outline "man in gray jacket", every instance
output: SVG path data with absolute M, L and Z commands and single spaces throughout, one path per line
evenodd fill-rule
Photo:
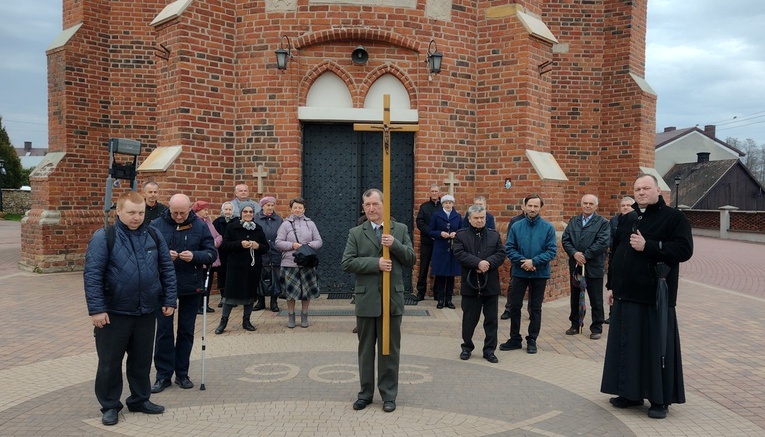
M 602 337 L 604 318 L 603 295 L 603 279 L 605 272 L 605 257 L 610 244 L 610 226 L 608 220 L 597 214 L 598 198 L 591 194 L 585 194 L 581 200 L 582 214 L 572 217 L 562 235 L 562 247 L 569 257 L 569 270 L 571 277 L 570 308 L 570 316 L 571 326 L 566 332 L 567 336 L 579 333 L 579 309 L 580 293 L 579 282 L 574 275 L 580 275 L 584 272 L 590 304 L 590 310 L 592 321 L 590 328 L 590 338 L 596 340 Z

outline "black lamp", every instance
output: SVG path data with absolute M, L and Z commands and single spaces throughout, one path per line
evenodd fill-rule
M 679 186 L 681 181 L 681 177 L 678 175 L 679 176 L 675 176 L 674 181 L 676 189 L 675 191 L 676 197 L 675 203 L 675 207 L 678 208 L 679 204 Z
M 433 40 L 431 40 L 428 47 L 427 55 L 427 59 L 428 69 L 430 74 L 439 74 L 441 71 L 443 54 L 437 51 L 437 43 Z
M 286 70 L 288 61 L 292 56 L 291 53 L 292 48 L 290 39 L 285 35 L 283 35 L 281 41 L 281 45 L 279 49 L 275 50 L 275 52 L 277 63 L 277 68 L 282 71 Z M 286 49 L 285 46 L 285 40 L 286 42 Z

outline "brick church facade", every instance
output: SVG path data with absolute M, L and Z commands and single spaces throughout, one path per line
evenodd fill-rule
M 464 213 L 475 195 L 485 195 L 502 233 L 525 195 L 537 191 L 545 200 L 543 216 L 561 229 L 561 223 L 579 211 L 578 201 L 586 191 L 599 195 L 601 214 L 609 217 L 641 168 L 653 167 L 656 97 L 644 80 L 647 1 L 520 0 L 516 1 L 412 0 L 144 0 L 136 3 L 106 0 L 63 0 L 63 33 L 48 50 L 50 161 L 32 175 L 33 205 L 22 225 L 22 268 L 44 272 L 81 269 L 90 234 L 104 224 L 104 194 L 109 158 L 107 143 L 110 138 L 139 139 L 143 146 L 139 164 L 155 151 L 179 145 L 181 152 L 163 168 L 138 172 L 138 185 L 150 180 L 159 182 L 163 201 L 176 191 L 217 204 L 232 198 L 234 184 L 248 182 L 253 199 L 269 193 L 279 198 L 278 213 L 288 214 L 287 200 L 310 191 L 308 217 L 339 215 L 343 228 L 358 211 L 357 186 L 350 196 L 336 197 L 330 181 L 347 177 L 337 172 L 355 165 L 332 166 L 334 158 L 352 154 L 349 163 L 370 144 L 348 151 L 344 141 L 353 140 L 352 122 L 381 121 L 381 95 L 390 93 L 393 122 L 417 123 L 419 131 L 411 136 L 406 191 L 403 222 L 412 223 L 419 204 L 427 199 L 428 186 L 453 178 L 458 210 Z M 430 74 L 426 61 L 431 43 L 444 56 L 441 74 Z M 560 256 L 552 288 L 567 292 L 564 265 Z M 278 71 L 274 51 L 282 46 L 292 52 L 286 70 Z M 369 60 L 356 64 L 350 55 L 359 45 L 364 47 Z M 557 163 L 565 177 L 545 177 L 550 161 Z M 324 144 L 332 145 L 334 152 L 319 153 Z M 114 199 L 126 187 L 114 187 Z M 537 163 L 533 153 L 547 158 Z

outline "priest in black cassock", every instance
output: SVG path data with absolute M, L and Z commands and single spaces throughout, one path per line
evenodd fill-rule
M 658 419 L 665 418 L 670 404 L 684 403 L 685 399 L 679 333 L 675 309 L 677 298 L 679 264 L 691 258 L 693 250 L 691 227 L 683 212 L 670 207 L 664 202 L 657 179 L 651 175 L 641 175 L 634 184 L 635 199 L 634 210 L 620 220 L 613 243 L 606 287 L 609 291 L 608 300 L 613 304 L 601 388 L 601 392 L 617 395 L 609 400 L 614 407 L 624 408 L 644 405 L 645 398 L 651 403 L 647 416 Z M 666 273 L 666 284 L 660 284 L 662 275 Z M 666 295 L 659 293 L 659 289 L 666 290 Z

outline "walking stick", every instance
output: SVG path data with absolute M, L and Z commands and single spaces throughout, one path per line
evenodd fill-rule
M 201 343 L 202 347 L 201 372 L 201 376 L 200 391 L 206 390 L 205 385 L 205 362 L 206 340 L 206 319 L 208 303 L 208 296 L 207 292 L 209 289 L 210 284 L 211 274 L 212 267 L 208 267 L 205 284 L 205 291 L 203 295 L 203 318 L 202 341 Z

